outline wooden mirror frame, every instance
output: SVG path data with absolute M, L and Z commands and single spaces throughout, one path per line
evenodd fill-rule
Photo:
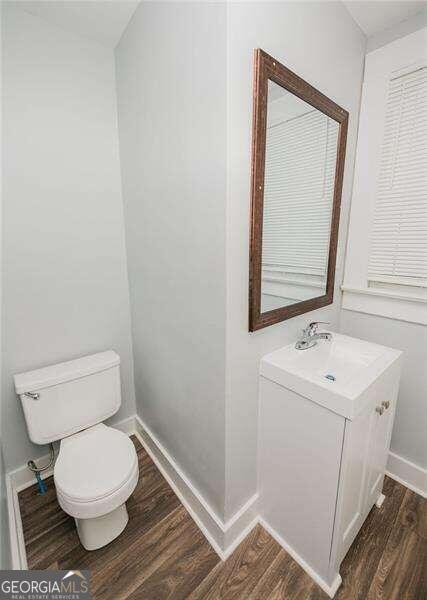
M 250 258 L 249 256 L 249 331 L 254 331 L 321 307 L 331 304 L 333 299 L 341 199 L 349 112 L 346 111 L 261 49 L 256 49 L 254 55 L 253 127 L 252 150 Z M 334 189 L 327 274 L 326 293 L 321 296 L 301 301 L 291 305 L 261 313 L 262 257 L 262 243 L 265 159 L 268 88 L 269 79 L 336 121 L 339 125 L 337 155 L 335 172 Z

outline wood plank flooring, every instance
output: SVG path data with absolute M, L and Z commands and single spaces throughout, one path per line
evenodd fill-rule
M 89 569 L 91 573 L 91 586 L 93 599 L 175 600 L 327 600 L 327 596 L 261 526 L 257 526 L 224 563 L 219 559 L 136 438 L 132 438 L 138 454 L 141 475 L 138 485 L 127 504 L 131 522 L 122 535 L 109 545 L 94 552 L 85 551 L 79 542 L 73 519 L 64 513 L 58 505 L 52 478 L 47 479 L 48 493 L 43 496 L 38 495 L 34 486 L 21 492 L 19 498 L 29 569 Z M 341 566 L 343 584 L 335 596 L 338 600 L 427 600 L 427 500 L 386 477 L 384 489 L 386 499 L 381 509 L 372 510 Z

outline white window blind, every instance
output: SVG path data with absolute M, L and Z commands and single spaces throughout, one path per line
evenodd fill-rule
M 427 68 L 423 67 L 390 80 L 388 91 L 382 153 L 378 180 L 375 212 L 372 235 L 368 274 L 369 281 L 406 285 L 427 286 Z
M 262 263 L 263 269 L 322 276 L 327 272 L 331 215 L 333 203 L 334 182 L 338 132 L 338 124 L 316 109 L 303 114 L 267 127 L 265 174 Z

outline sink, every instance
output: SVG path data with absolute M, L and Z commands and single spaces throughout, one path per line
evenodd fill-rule
M 389 365 L 401 355 L 400 351 L 344 335 L 333 333 L 332 341 L 321 340 L 314 346 L 305 350 L 297 350 L 294 343 L 284 347 L 263 357 L 260 368 L 261 375 L 304 396 L 349 419 L 353 419 L 364 408 L 364 393 Z

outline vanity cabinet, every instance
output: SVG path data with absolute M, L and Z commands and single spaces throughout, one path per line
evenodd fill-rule
M 342 360 L 349 360 L 342 347 L 345 336 L 339 336 L 341 345 L 333 357 L 333 343 L 312 353 L 285 348 L 264 358 L 261 365 L 260 390 L 259 463 L 260 511 L 263 525 L 332 598 L 341 582 L 339 566 L 372 507 L 380 501 L 396 404 L 400 371 L 401 352 L 385 348 L 382 356 L 380 351 L 371 355 L 369 365 L 361 366 L 353 356 L 357 368 L 346 378 L 350 371 Z M 335 372 L 343 382 L 337 390 L 329 380 L 322 381 L 324 369 Z M 317 358 L 309 367 L 316 374 L 310 379 L 298 361 L 311 361 Z M 352 387 L 350 379 L 358 374 L 357 384 Z

